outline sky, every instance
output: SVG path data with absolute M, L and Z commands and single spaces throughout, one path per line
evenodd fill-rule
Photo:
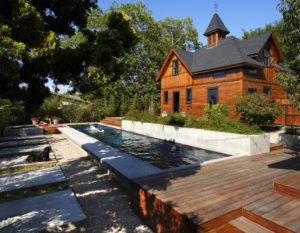
M 229 35 L 240 38 L 243 34 L 243 29 L 247 31 L 260 27 L 264 27 L 268 23 L 281 20 L 282 17 L 276 8 L 280 1 L 281 0 L 143 0 L 148 9 L 152 11 L 152 14 L 155 20 L 162 20 L 166 17 L 171 17 L 177 19 L 189 17 L 193 20 L 195 28 L 197 28 L 199 35 L 199 41 L 206 45 L 206 38 L 203 34 L 207 27 L 213 15 L 216 11 L 215 6 L 216 3 L 218 7 L 217 12 L 230 33 Z M 104 11 L 108 9 L 113 2 L 113 0 L 98 0 L 98 6 Z M 115 0 L 119 5 L 128 2 L 134 3 L 139 0 Z M 68 86 L 61 86 L 60 84 L 59 89 L 60 89 L 59 93 L 64 93 L 68 90 Z M 52 92 L 53 90 L 51 80 L 48 84 Z

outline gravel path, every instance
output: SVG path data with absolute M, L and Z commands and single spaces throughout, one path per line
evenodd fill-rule
M 76 196 L 78 201 L 87 217 L 87 219 L 74 225 L 70 225 L 63 231 L 80 232 L 98 232 L 113 233 L 117 232 L 132 233 L 148 233 L 152 232 L 148 227 L 144 225 L 140 219 L 134 214 L 129 205 L 129 202 L 126 196 L 113 181 L 111 181 L 106 173 L 100 170 L 98 166 L 94 165 L 91 160 L 87 157 L 86 153 L 81 150 L 68 140 L 64 135 L 60 134 L 61 135 L 49 135 L 49 141 L 51 146 L 68 181 Z

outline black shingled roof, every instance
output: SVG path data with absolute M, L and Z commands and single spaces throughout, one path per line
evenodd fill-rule
M 242 46 L 244 50 L 247 55 L 257 54 L 263 47 L 269 38 L 271 37 L 272 33 L 273 32 L 268 32 L 263 34 L 262 34 L 258 36 L 244 40 L 241 41 L 241 46 Z
M 211 32 L 219 30 L 225 32 L 227 35 L 229 32 L 229 31 L 226 27 L 217 13 L 215 13 L 212 18 L 212 19 L 205 32 L 204 35 L 207 35 Z
M 205 47 L 201 48 L 195 52 L 189 52 L 182 50 L 178 49 L 174 49 L 175 51 L 183 61 L 192 73 L 197 72 L 224 67 L 241 64 L 245 64 L 250 66 L 259 67 L 266 67 L 263 63 L 257 61 L 249 57 L 248 51 L 259 51 L 268 39 L 271 34 L 269 34 L 269 37 L 264 36 L 259 39 L 259 43 L 255 40 L 250 39 L 246 41 L 242 41 L 232 36 L 224 39 L 219 42 L 217 46 L 211 47 L 209 48 Z

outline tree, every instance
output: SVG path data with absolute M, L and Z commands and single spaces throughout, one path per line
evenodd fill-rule
M 102 73 L 98 66 L 89 67 L 89 74 L 85 81 L 85 86 L 78 89 L 86 99 L 101 99 L 103 100 L 96 103 L 102 103 L 101 108 L 108 108 L 108 112 L 113 112 L 116 114 L 124 113 L 130 108 L 137 108 L 141 110 L 149 110 L 157 113 L 159 109 L 160 99 L 160 85 L 155 79 L 169 51 L 173 46 L 185 49 L 187 42 L 189 45 L 189 49 L 192 50 L 199 48 L 198 37 L 198 31 L 193 27 L 192 20 L 189 18 L 178 20 L 167 18 L 162 21 L 155 21 L 150 10 L 149 11 L 143 2 L 121 4 L 120 6 L 115 4 L 105 13 L 98 9 L 92 11 L 88 18 L 88 26 L 89 30 L 98 31 L 100 32 L 104 30 L 104 26 L 110 12 L 120 12 L 130 19 L 130 27 L 134 30 L 138 40 L 136 46 L 119 59 L 120 63 L 126 64 L 125 71 L 116 78 L 106 74 Z M 77 34 L 78 37 L 68 40 L 69 46 L 73 43 L 82 40 L 81 35 Z M 111 104 L 115 105 L 116 111 L 111 111 Z M 170 32 L 172 32 L 173 38 L 173 44 L 171 41 L 171 36 Z
M 67 83 L 66 78 L 59 75 L 55 76 L 52 68 L 53 58 L 58 55 L 59 42 L 58 37 L 61 35 L 73 35 L 75 26 L 80 30 L 84 30 L 86 23 L 86 19 L 88 10 L 95 6 L 95 0 L 47 1 L 42 1 L 34 0 L 30 1 L 20 0 L 5 0 L 1 2 L 0 17 L 0 96 L 6 98 L 13 100 L 18 99 L 23 99 L 28 110 L 36 109 L 42 102 L 44 97 L 49 94 L 49 90 L 45 85 L 49 77 L 53 78 L 56 83 Z
M 36 110 L 46 96 L 49 95 L 49 90 L 45 85 L 49 78 L 53 79 L 54 84 L 69 84 L 70 80 L 74 84 L 75 90 L 79 86 L 84 86 L 85 79 L 91 66 L 97 66 L 101 73 L 110 75 L 115 78 L 119 76 L 124 70 L 124 65 L 120 62 L 120 58 L 124 53 L 128 52 L 135 43 L 135 36 L 134 31 L 130 28 L 129 23 L 122 13 L 118 12 L 112 12 L 108 14 L 106 23 L 101 31 L 91 30 L 87 30 L 87 17 L 91 9 L 96 7 L 96 0 L 79 0 L 61 1 L 51 0 L 45 1 L 33 0 L 29 1 L 23 0 L 4 0 L 1 5 L 0 14 L 0 97 L 8 98 L 12 100 L 17 99 L 23 99 L 29 112 Z M 64 36 L 72 36 L 75 32 L 80 33 L 84 39 L 80 41 L 76 46 L 70 47 L 67 46 L 61 47 L 60 38 Z
M 297 110 L 299 113 L 300 111 L 300 84 L 299 80 L 296 75 L 291 73 L 285 72 L 279 72 L 275 74 L 278 81 L 283 88 L 287 93 L 288 94 L 288 98 L 294 101 L 295 101 L 294 106 Z

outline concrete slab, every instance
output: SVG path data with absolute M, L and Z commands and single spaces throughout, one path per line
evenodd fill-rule
M 86 218 L 71 189 L 68 189 L 63 191 L 37 196 L 0 204 L 0 228 L 2 233 L 19 232 L 38 232 L 73 222 L 81 221 Z
M 53 163 L 53 161 L 44 162 L 32 163 L 27 163 L 26 160 L 28 156 L 29 155 L 25 155 L 21 156 L 12 156 L 4 158 L 0 158 L 0 169 L 15 167 L 19 166 L 23 166 L 39 164 L 49 163 Z M 52 154 L 54 153 L 50 153 L 48 158 L 55 159 L 55 156 Z
M 108 166 L 112 170 L 116 171 L 126 177 L 130 179 L 160 173 L 164 170 L 158 168 L 139 159 L 130 155 L 123 153 L 116 149 L 99 141 L 99 140 L 93 138 L 70 127 L 65 127 L 58 129 L 63 133 L 69 138 L 82 148 L 87 151 L 98 160 Z
M 39 139 L 43 139 L 47 138 L 43 135 L 36 135 L 32 136 L 12 136 L 4 137 L 0 137 L 0 142 L 14 141 L 21 140 L 28 140 Z
M 50 167 L 52 168 L 48 168 L 23 172 L 13 173 L 8 174 L 0 175 L 0 193 L 14 190 L 19 189 L 46 184 L 66 181 L 66 179 L 60 167 Z
M 19 147 L 11 148 L 6 148 L 0 149 L 0 157 L 3 156 L 5 156 L 27 154 L 43 151 L 44 148 L 50 145 L 46 144 L 42 144 L 44 145 L 30 146 Z
M 0 148 L 17 147 L 31 145 L 39 145 L 46 144 L 49 142 L 45 139 L 31 139 L 29 140 L 20 140 L 4 142 L 0 142 Z
M 6 127 L 3 132 L 3 135 L 6 136 L 26 136 L 39 135 L 43 135 L 43 128 L 36 127 L 32 126 L 27 126 L 25 127 Z

